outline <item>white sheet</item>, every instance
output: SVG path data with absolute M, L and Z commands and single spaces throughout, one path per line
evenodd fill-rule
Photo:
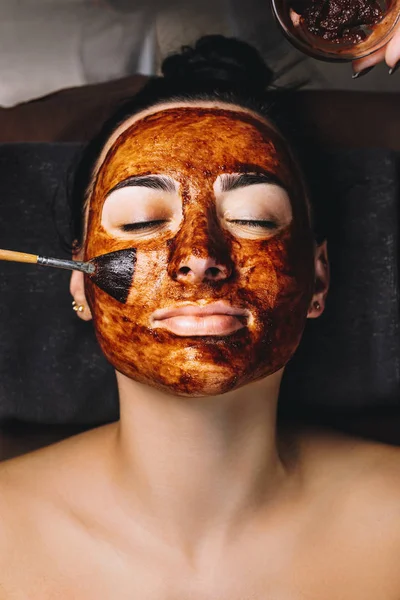
M 158 74 L 162 59 L 169 53 L 178 50 L 181 45 L 194 43 L 201 35 L 216 33 L 237 36 L 255 45 L 276 73 L 284 68 L 285 74 L 278 82 L 283 85 L 307 80 L 307 88 L 362 89 L 396 91 L 400 89 L 400 78 L 387 76 L 387 69 L 383 66 L 377 68 L 364 79 L 352 81 L 350 65 L 328 65 L 306 57 L 296 50 L 286 41 L 273 20 L 268 0 L 0 0 L 0 105 L 9 106 L 30 100 L 64 88 L 110 80 L 134 73 Z
M 141 2 L 136 4 L 136 8 L 128 13 L 109 6 L 100 0 L 0 0 L 0 105 L 9 106 L 36 98 L 63 88 L 122 77 L 135 70 L 143 48 L 152 28 L 151 16 Z M 140 67 L 154 72 L 154 60 L 150 54 Z

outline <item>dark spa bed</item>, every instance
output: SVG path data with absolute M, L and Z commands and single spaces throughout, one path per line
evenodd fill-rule
M 398 94 L 308 91 L 296 93 L 291 100 L 293 109 L 302 113 L 325 150 L 316 172 L 314 183 L 324 198 L 332 272 L 332 283 L 326 312 L 321 319 L 309 322 L 306 335 L 284 378 L 279 419 L 299 421 L 330 427 L 394 444 L 400 444 L 400 324 L 398 271 L 400 118 Z M 118 418 L 114 374 L 98 351 L 91 326 L 80 322 L 71 310 L 67 272 L 34 269 L 28 265 L 2 263 L 0 285 L 2 301 L 0 305 L 0 458 L 4 459 L 53 442 L 78 432 Z M 103 84 L 67 90 L 9 109 L 0 109 L 0 180 L 2 217 L 0 225 L 1 247 L 64 257 L 53 222 L 52 205 L 56 193 L 57 219 L 62 230 L 66 220 L 63 184 L 66 172 L 83 142 L 94 133 L 99 123 L 119 101 L 137 91 L 147 78 L 137 76 Z

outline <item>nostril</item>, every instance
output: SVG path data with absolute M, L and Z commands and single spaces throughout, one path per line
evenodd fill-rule
M 201 259 L 192 256 L 186 263 L 182 264 L 174 274 L 173 278 L 181 281 L 190 282 L 212 281 L 214 282 L 228 278 L 231 272 L 229 268 L 222 264 L 218 264 L 212 259 Z

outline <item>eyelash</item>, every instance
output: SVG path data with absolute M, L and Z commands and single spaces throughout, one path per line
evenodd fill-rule
M 253 228 L 260 228 L 272 230 L 277 229 L 277 225 L 275 222 L 266 220 L 253 220 L 237 219 L 235 220 L 230 220 L 227 222 L 236 224 L 243 225 Z M 127 224 L 122 225 L 120 229 L 125 232 L 139 231 L 152 228 L 160 225 L 165 223 L 165 220 L 155 220 L 151 221 L 147 221 Z
M 157 226 L 166 222 L 165 220 L 155 220 L 151 221 L 147 221 L 134 223 L 125 224 L 120 227 L 120 229 L 124 232 L 138 231 L 150 228 Z
M 237 224 L 244 225 L 255 228 L 273 229 L 277 229 L 277 224 L 275 222 L 266 220 L 243 220 L 238 219 L 234 220 L 230 220 L 227 222 Z

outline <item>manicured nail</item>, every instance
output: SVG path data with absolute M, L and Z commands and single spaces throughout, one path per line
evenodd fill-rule
M 389 75 L 391 75 L 395 73 L 400 66 L 400 59 L 393 67 L 389 69 Z
M 360 71 L 355 73 L 352 75 L 352 79 L 356 79 L 366 75 L 376 66 L 374 64 L 373 66 L 366 68 Z

